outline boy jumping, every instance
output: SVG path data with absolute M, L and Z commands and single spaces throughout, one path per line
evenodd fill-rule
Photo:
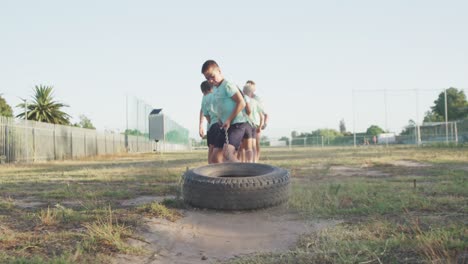
M 202 73 L 210 84 L 214 86 L 215 90 L 213 95 L 215 99 L 216 114 L 221 122 L 221 130 L 214 144 L 213 157 L 212 161 L 216 163 L 223 162 L 223 158 L 229 162 L 238 162 L 235 152 L 239 147 L 245 132 L 247 119 L 241 112 L 245 106 L 245 102 L 242 95 L 236 85 L 225 80 L 217 63 L 213 60 L 207 60 L 202 66 Z

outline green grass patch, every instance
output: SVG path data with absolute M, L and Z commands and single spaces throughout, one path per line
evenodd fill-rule
M 106 190 L 96 194 L 96 196 L 101 197 L 109 198 L 114 199 L 125 199 L 129 198 L 133 196 L 131 192 L 127 190 Z
M 164 199 L 161 203 L 168 208 L 182 209 L 186 209 L 187 207 L 187 206 L 181 197 L 177 197 L 173 199 Z
M 410 182 L 406 183 L 394 183 L 382 181 L 371 181 L 364 179 L 358 179 L 354 180 L 348 180 L 337 183 L 329 183 L 293 184 L 289 204 L 293 208 L 312 216 L 330 217 L 352 215 L 360 216 L 365 215 L 400 213 L 405 209 L 426 210 L 437 210 L 437 205 L 432 203 L 424 194 L 413 188 Z
M 181 214 L 176 211 L 176 210 L 168 208 L 163 204 L 156 202 L 151 202 L 153 203 L 146 204 L 141 206 L 137 208 L 137 212 L 146 214 L 146 215 L 154 217 L 161 218 L 171 221 L 175 221 L 181 217 Z
M 2 199 L 0 197 L 0 212 L 5 211 L 7 212 L 10 211 L 15 207 L 12 199 L 8 198 Z
M 358 224 L 342 224 L 303 236 L 298 243 L 297 248 L 288 252 L 256 255 L 245 257 L 237 258 L 224 262 L 231 264 L 302 263 L 335 263 L 339 264 L 352 263 L 455 263 L 462 260 L 468 246 L 466 239 L 468 233 L 462 225 L 422 229 L 418 222 L 410 222 L 402 225 L 389 222 L 380 219 L 369 222 Z
M 91 252 L 101 251 L 102 252 L 112 252 L 133 253 L 139 250 L 127 244 L 124 240 L 131 236 L 132 232 L 128 227 L 123 224 L 119 224 L 117 219 L 113 217 L 113 211 L 109 208 L 107 216 L 98 218 L 95 222 L 83 224 L 86 229 L 86 239 L 82 243 L 84 249 Z
M 179 192 L 180 187 L 176 185 L 156 185 L 151 187 L 151 191 L 150 194 L 163 196 L 166 195 L 173 195 L 178 193 L 176 192 Z

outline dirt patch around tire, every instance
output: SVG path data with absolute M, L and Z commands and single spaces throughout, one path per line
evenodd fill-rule
M 305 234 L 328 227 L 338 222 L 332 221 L 305 221 L 296 215 L 292 214 L 285 208 L 273 208 L 257 211 L 235 212 L 225 212 L 205 210 L 182 210 L 185 217 L 175 222 L 158 219 L 147 219 L 144 229 L 139 235 L 150 244 L 139 244 L 152 254 L 148 257 L 121 255 L 116 258 L 114 263 L 150 263 L 154 264 L 165 263 L 211 263 L 235 257 L 256 253 L 279 252 L 286 251 L 294 247 L 300 235 Z

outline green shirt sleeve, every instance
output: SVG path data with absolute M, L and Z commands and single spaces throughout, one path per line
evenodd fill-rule
M 228 82 L 226 85 L 226 94 L 228 97 L 232 97 L 233 95 L 237 93 L 238 89 L 236 85 Z
M 201 104 L 201 108 L 199 109 L 201 109 L 204 116 L 206 116 L 206 112 L 205 101 L 206 100 L 205 97 L 207 96 L 203 96 L 202 99 Z

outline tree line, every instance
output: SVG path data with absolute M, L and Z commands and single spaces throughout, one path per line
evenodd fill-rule
M 452 87 L 446 90 L 447 98 L 447 111 L 448 121 L 452 121 L 468 119 L 468 102 L 465 94 L 463 90 Z M 352 136 L 352 132 L 347 132 L 345 122 L 342 118 L 339 123 L 339 130 L 331 129 L 318 129 L 311 132 L 300 133 L 296 131 L 292 131 L 290 139 L 295 140 L 313 140 L 313 138 L 319 138 L 323 137 L 330 141 L 343 140 L 339 137 Z M 445 121 L 445 92 L 441 92 L 436 99 L 433 106 L 430 107 L 430 110 L 426 111 L 423 122 L 425 123 L 432 122 L 441 122 Z M 365 132 L 357 133 L 360 136 L 365 136 L 372 137 L 386 132 L 385 130 L 377 125 L 372 125 L 367 128 Z M 410 119 L 407 126 L 400 132 L 400 135 L 406 135 L 410 133 L 412 127 L 416 125 L 415 121 Z M 279 139 L 285 141 L 289 144 L 289 137 L 284 136 Z

